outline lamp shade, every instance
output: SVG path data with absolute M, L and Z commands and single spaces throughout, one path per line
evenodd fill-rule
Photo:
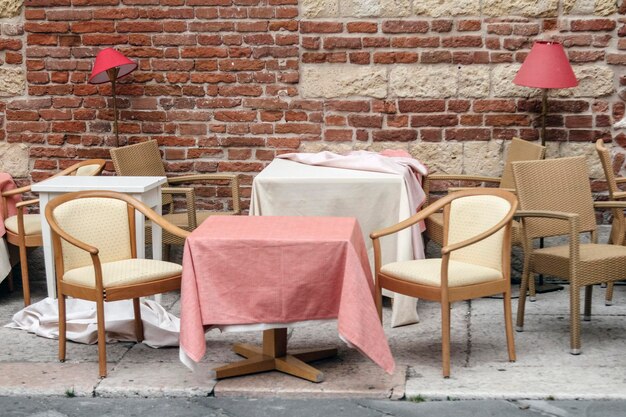
M 107 71 L 113 68 L 118 68 L 119 70 L 116 78 L 120 78 L 134 71 L 137 67 L 137 62 L 132 61 L 116 50 L 112 48 L 106 48 L 98 53 L 89 79 L 89 83 L 96 84 L 102 83 L 110 81 Z
M 513 81 L 516 85 L 538 88 L 566 88 L 578 86 L 578 82 L 562 46 L 559 42 L 541 41 L 537 41 L 524 61 Z

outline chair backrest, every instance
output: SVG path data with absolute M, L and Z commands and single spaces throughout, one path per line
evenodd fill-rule
M 515 184 L 511 164 L 518 161 L 535 160 L 543 159 L 545 155 L 545 146 L 537 144 L 518 138 L 513 138 L 510 143 L 500 183 L 500 188 L 515 189 Z
M 134 217 L 126 202 L 110 198 L 78 198 L 69 200 L 58 205 L 54 204 L 54 199 L 50 203 L 51 211 L 46 213 L 47 219 L 51 226 L 54 240 L 59 239 L 59 235 L 53 230 L 57 227 L 75 239 L 92 246 L 98 248 L 101 262 L 109 262 L 132 258 L 134 254 L 131 238 L 134 234 Z M 86 266 L 92 265 L 91 256 L 87 252 L 76 247 L 61 239 L 60 244 L 64 271 Z
M 621 191 L 618 187 L 616 182 L 616 178 L 613 170 L 610 153 L 608 149 L 604 145 L 602 139 L 597 139 L 595 147 L 602 165 L 606 180 L 610 199 L 615 199 L 616 194 Z
M 596 232 L 596 222 L 587 164 L 584 156 L 571 157 L 534 161 L 513 162 L 513 169 L 518 199 L 522 210 L 538 210 L 574 213 L 579 215 L 580 232 Z M 563 235 L 569 233 L 569 223 L 562 220 L 539 218 L 528 218 L 524 221 L 525 231 L 529 238 Z
M 110 152 L 114 167 L 117 175 L 122 176 L 166 176 L 166 173 L 156 139 L 119 148 L 112 148 Z
M 449 214 L 449 219 L 446 225 L 446 245 L 458 243 L 478 235 L 492 228 L 515 211 L 515 198 L 511 193 L 510 201 L 498 195 L 480 194 L 457 198 L 450 203 Z M 478 242 L 452 252 L 449 259 L 488 267 L 503 272 L 503 250 L 508 255 L 510 244 L 505 245 L 505 239 L 507 235 L 507 227 L 504 227 L 490 236 Z M 510 229 L 508 235 L 510 240 Z

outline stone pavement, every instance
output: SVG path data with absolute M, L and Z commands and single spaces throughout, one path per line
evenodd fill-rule
M 501 299 L 483 299 L 454 304 L 452 318 L 452 375 L 448 380 L 441 377 L 440 348 L 440 317 L 438 304 L 425 302 L 418 304 L 421 323 L 399 328 L 385 328 L 397 365 L 395 375 L 389 375 L 339 340 L 335 324 L 297 329 L 288 343 L 291 349 L 338 346 L 340 352 L 336 358 L 318 362 L 314 365 L 325 372 L 326 381 L 316 384 L 274 372 L 217 381 L 209 379 L 204 372 L 192 373 L 179 362 L 177 348 L 152 349 L 142 344 L 120 343 L 108 345 L 109 376 L 101 380 L 97 374 L 97 346 L 68 343 L 67 363 L 57 361 L 57 341 L 41 338 L 22 331 L 0 327 L 0 396 L 163 397 L 259 397 L 302 398 L 341 397 L 383 399 L 436 399 L 440 400 L 477 399 L 533 399 L 537 400 L 600 399 L 626 399 L 626 363 L 623 359 L 626 342 L 626 286 L 616 286 L 613 306 L 603 306 L 604 289 L 596 288 L 592 321 L 582 323 L 583 354 L 576 356 L 569 355 L 568 292 L 539 294 L 537 302 L 528 304 L 525 332 L 515 334 L 518 362 L 507 362 Z M 234 342 L 260 343 L 260 333 L 221 334 L 215 330 L 207 334 L 207 353 L 203 365 L 206 369 L 238 360 L 230 348 Z M 0 292 L 0 325 L 8 323 L 12 315 L 21 308 L 21 292 L 9 294 L 3 286 Z M 179 296 L 173 293 L 164 297 L 163 304 L 175 314 L 179 312 Z M 44 297 L 44 282 L 34 282 L 34 301 Z M 385 323 L 389 322 L 390 310 L 385 310 Z

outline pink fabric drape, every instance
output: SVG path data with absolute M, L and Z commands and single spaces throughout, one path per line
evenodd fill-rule
M 312 320 L 338 319 L 338 331 L 341 336 L 389 373 L 394 372 L 395 364 L 376 310 L 373 295 L 373 284 L 366 251 L 358 221 L 353 218 L 318 217 L 238 216 L 212 216 L 201 224 L 186 240 L 183 259 L 183 272 L 181 288 L 181 320 L 180 347 L 196 363 L 204 356 L 206 348 L 204 328 L 221 325 L 271 323 L 289 323 Z
M 11 175 L 7 173 L 0 173 L 0 193 L 11 190 L 16 188 L 16 185 Z M 6 209 L 9 217 L 17 214 L 16 204 L 21 201 L 21 197 L 19 194 L 10 197 L 6 199 L 6 203 L 7 205 Z M 5 199 L 0 199 L 0 237 L 4 236 L 6 232 L 4 224 L 4 217 L 5 209 L 4 207 Z
M 426 196 L 421 186 L 422 177 L 428 174 L 428 168 L 419 161 L 411 157 L 405 150 L 386 150 L 380 153 L 365 151 L 353 151 L 343 155 L 325 151 L 317 153 L 289 153 L 276 156 L 304 164 L 349 169 L 397 174 L 403 176 L 408 196 L 411 215 L 416 213 L 425 201 Z M 415 259 L 422 259 L 424 255 L 421 249 L 423 245 L 417 241 L 421 239 L 421 234 L 425 229 L 425 225 L 422 221 L 418 227 L 411 227 Z

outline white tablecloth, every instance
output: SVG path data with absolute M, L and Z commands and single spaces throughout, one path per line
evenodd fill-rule
M 4 238 L 0 238 L 0 283 L 6 278 L 11 270 L 11 266 L 7 244 Z
M 260 173 L 254 178 L 250 210 L 250 215 L 313 216 L 327 216 L 356 217 L 362 229 L 371 265 L 373 271 L 373 246 L 369 235 L 372 231 L 387 227 L 409 217 L 410 213 L 407 193 L 403 179 L 400 175 L 367 171 L 307 165 L 283 159 L 275 159 Z M 413 250 L 410 231 L 407 229 L 399 233 L 381 240 L 383 263 L 413 259 Z M 398 326 L 417 322 L 416 299 L 400 295 L 395 295 L 392 316 L 392 326 Z

